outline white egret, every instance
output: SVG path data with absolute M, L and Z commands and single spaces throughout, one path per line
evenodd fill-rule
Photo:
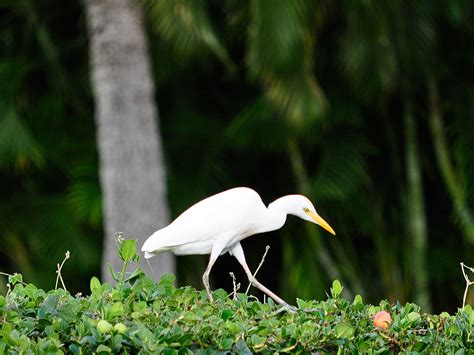
M 288 195 L 277 199 L 266 207 L 257 192 L 249 188 L 243 187 L 237 187 L 211 196 L 197 203 L 185 211 L 167 226 L 157 231 L 146 240 L 141 249 L 147 259 L 157 254 L 170 251 L 177 255 L 204 254 L 210 254 L 210 259 L 207 267 L 203 275 L 203 282 L 210 300 L 213 300 L 209 285 L 209 274 L 216 260 L 219 256 L 228 252 L 236 258 L 242 266 L 251 284 L 265 293 L 280 304 L 285 305 L 287 303 L 255 279 L 248 267 L 240 241 L 252 235 L 280 229 L 284 224 L 288 214 L 290 214 L 319 225 L 335 236 L 334 231 L 326 221 L 318 215 L 312 203 L 305 197 L 301 195 Z

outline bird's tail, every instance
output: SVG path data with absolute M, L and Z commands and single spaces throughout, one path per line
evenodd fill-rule
M 148 251 L 144 251 L 144 257 L 145 259 L 149 259 L 154 256 L 155 256 L 155 254 L 147 252 Z
M 156 255 L 170 250 L 170 248 L 167 244 L 165 239 L 162 233 L 163 230 L 159 230 L 152 234 L 144 243 L 141 250 L 144 254 L 145 259 L 148 259 Z

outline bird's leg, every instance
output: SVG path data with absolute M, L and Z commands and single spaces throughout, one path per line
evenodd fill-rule
M 279 304 L 285 306 L 289 306 L 286 302 L 263 285 L 253 276 L 246 262 L 244 253 L 240 243 L 236 243 L 231 251 L 236 258 L 242 266 L 247 275 L 249 281 L 252 285 L 260 290 L 266 294 Z
M 259 282 L 251 273 L 250 270 L 246 271 L 247 275 L 250 283 L 255 287 L 257 288 L 266 294 L 270 297 L 275 301 L 281 305 L 287 306 L 289 304 L 266 287 Z
M 203 278 L 203 283 L 207 292 L 208 296 L 210 302 L 213 302 L 213 297 L 210 289 L 209 280 L 209 275 L 212 268 L 216 260 L 220 254 L 222 250 L 223 249 L 216 246 L 212 249 L 208 265 L 203 275 L 202 280 Z
M 211 267 L 208 266 L 205 271 L 202 278 L 203 279 L 203 283 L 207 292 L 208 296 L 210 302 L 213 302 L 213 298 L 212 294 L 210 290 L 209 280 L 209 276 L 211 268 Z

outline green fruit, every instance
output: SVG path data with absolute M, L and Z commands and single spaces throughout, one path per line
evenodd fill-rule
M 104 334 L 109 333 L 112 329 L 113 327 L 108 321 L 104 320 L 100 320 L 97 325 L 97 329 L 100 334 Z
M 113 328 L 116 332 L 121 334 L 125 333 L 125 332 L 127 329 L 127 327 L 122 323 L 117 323 Z

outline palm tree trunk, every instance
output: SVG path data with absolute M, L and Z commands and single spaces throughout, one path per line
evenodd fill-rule
M 439 100 L 439 96 L 434 78 L 430 78 L 427 83 L 429 96 L 429 111 L 430 109 L 429 119 L 431 131 L 431 135 L 433 140 L 435 153 L 440 171 L 449 194 L 451 198 L 456 216 L 459 221 L 465 239 L 472 244 L 474 243 L 474 219 L 471 211 L 467 205 L 466 201 L 466 197 L 464 193 L 453 163 L 450 157 L 449 150 L 444 133 L 445 132 Z
M 431 311 L 431 304 L 429 294 L 429 282 L 426 262 L 427 234 L 427 229 L 423 191 L 423 186 L 418 148 L 417 131 L 416 123 L 411 103 L 409 99 L 405 99 L 404 125 L 405 135 L 405 151 L 407 182 L 407 198 L 405 222 L 407 227 L 407 233 L 411 243 L 411 251 L 408 252 L 408 256 L 410 272 L 413 276 L 415 302 L 421 306 L 425 312 Z
M 151 233 L 168 222 L 169 214 L 166 198 L 165 175 L 160 138 L 156 122 L 157 112 L 154 100 L 154 89 L 142 17 L 137 3 L 132 0 L 85 0 L 89 30 L 92 82 L 96 104 L 97 141 L 100 160 L 100 178 L 103 196 L 105 232 L 102 272 L 103 279 L 110 281 L 111 277 L 108 271 L 108 262 L 116 270 L 120 270 L 122 264 L 117 254 L 114 237 L 117 231 L 123 232 L 125 238 L 138 240 L 139 248 Z M 153 265 L 158 274 L 174 271 L 174 260 L 171 255 L 166 254 L 156 258 Z

